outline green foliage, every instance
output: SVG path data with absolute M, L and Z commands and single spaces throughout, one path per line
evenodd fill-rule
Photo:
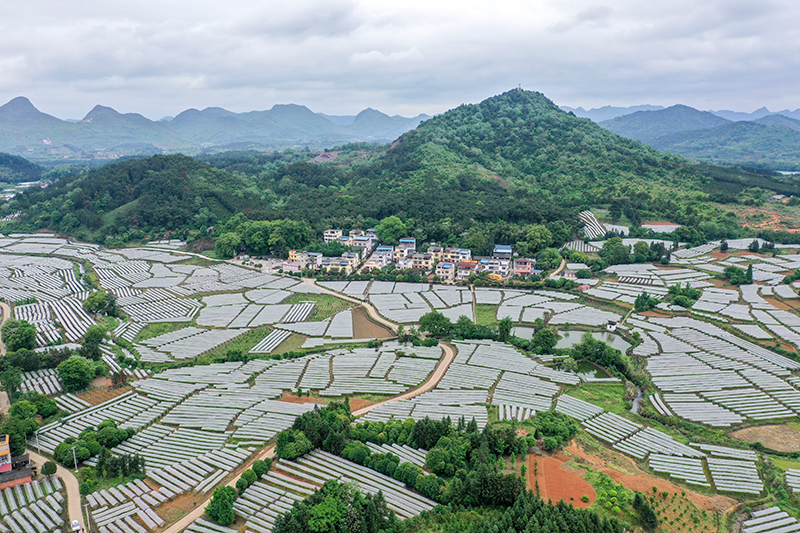
M 56 473 L 57 469 L 57 464 L 53 461 L 46 461 L 42 467 L 41 474 L 45 476 L 50 476 Z
M 69 467 L 74 466 L 75 460 L 80 463 L 94 456 L 101 456 L 98 465 L 98 470 L 102 473 L 107 474 L 111 477 L 144 471 L 144 460 L 136 456 L 128 456 L 124 459 L 119 458 L 123 456 L 112 457 L 107 453 L 108 449 L 117 446 L 135 434 L 135 430 L 118 428 L 114 420 L 108 419 L 97 426 L 97 428 L 89 427 L 83 430 L 77 439 L 70 437 L 56 446 L 54 455 L 57 461 L 63 465 Z M 105 460 L 111 461 L 106 466 Z M 73 447 L 76 449 L 73 457 Z
M 252 469 L 255 474 L 256 474 L 257 478 L 260 478 L 270 470 L 272 465 L 272 458 L 268 458 L 264 460 L 257 460 L 253 462 Z
M 647 311 L 655 308 L 660 302 L 657 298 L 651 296 L 645 290 L 640 294 L 639 294 L 635 300 L 634 305 L 635 310 L 640 312 L 643 311 Z
M 295 459 L 316 448 L 321 448 L 335 454 L 340 454 L 345 447 L 349 439 L 351 415 L 348 402 L 333 402 L 321 408 L 315 405 L 315 409 L 296 418 L 291 428 L 279 433 L 276 444 L 276 455 L 283 459 Z
M 332 533 L 349 532 L 370 533 L 388 533 L 402 530 L 402 525 L 388 508 L 382 493 L 363 495 L 355 484 L 341 483 L 336 480 L 330 480 L 306 499 L 298 501 L 290 512 L 276 518 L 273 528 L 274 533 Z
M 214 249 L 217 257 L 225 259 L 233 258 L 238 253 L 242 243 L 241 237 L 236 232 L 227 232 L 220 236 L 215 243 L 215 247 Z
M 747 284 L 752 283 L 752 269 L 749 274 L 741 268 L 733 265 L 728 265 L 724 270 L 722 276 L 727 279 L 733 285 Z
M 57 370 L 60 379 L 66 392 L 74 392 L 84 389 L 92 380 L 95 376 L 95 366 L 92 362 L 83 356 L 73 355 L 58 365 Z
M 408 229 L 399 217 L 393 215 L 383 219 L 376 227 L 376 233 L 381 242 L 392 245 L 397 244 L 400 238 L 407 236 Z
M 641 381 L 640 377 L 633 372 L 628 362 L 619 350 L 613 348 L 607 344 L 594 338 L 590 333 L 585 333 L 582 337 L 582 341 L 572 347 L 573 357 L 577 360 L 583 359 L 597 364 L 607 369 L 618 376 L 624 377 L 636 383 Z
M 233 505 L 237 496 L 236 488 L 226 486 L 222 487 L 217 487 L 214 491 L 211 499 L 205 510 L 206 515 L 212 520 L 222 526 L 229 526 L 235 522 L 235 517 L 233 509 Z
M 670 287 L 669 286 L 667 298 L 674 304 L 688 309 L 692 306 L 701 295 L 701 291 L 698 289 L 691 288 L 688 281 L 683 288 L 678 283 Z
M 536 436 L 551 439 L 545 443 L 547 449 L 552 450 L 557 449 L 562 443 L 570 441 L 580 428 L 578 422 L 565 414 L 554 411 L 544 411 L 536 414 L 532 422 L 533 425 L 536 429 Z
M 8 352 L 16 352 L 17 350 L 26 349 L 31 350 L 36 347 L 36 326 L 24 320 L 19 320 L 10 318 L 3 323 L 0 333 L 5 344 Z
M 785 284 L 790 284 L 798 280 L 800 280 L 800 269 L 796 269 L 793 273 L 784 277 L 783 282 Z
M 658 527 L 659 521 L 654 511 L 645 498 L 640 492 L 636 492 L 632 505 L 635 510 L 639 513 L 640 522 L 643 528 L 648 531 L 653 531 Z
M 40 180 L 43 175 L 44 168 L 21 157 L 5 153 L 0 153 L 0 182 L 9 183 L 15 183 Z
M 104 314 L 108 316 L 118 316 L 119 310 L 116 301 L 116 297 L 113 293 L 101 291 L 93 291 L 83 303 L 83 307 L 86 312 L 92 314 Z
M 615 237 L 605 241 L 599 254 L 609 265 L 624 264 L 629 263 L 631 259 L 630 247 L 624 243 L 620 237 Z
M 539 270 L 547 271 L 556 269 L 562 263 L 562 257 L 558 250 L 551 248 L 547 248 L 537 253 L 536 258 L 536 265 Z

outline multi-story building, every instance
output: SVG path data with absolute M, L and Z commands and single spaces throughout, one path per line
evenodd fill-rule
M 511 259 L 513 256 L 513 251 L 512 246 L 508 245 L 495 245 L 493 252 L 492 257 L 496 258 L 505 259 Z
M 479 259 L 480 269 L 482 271 L 497 275 L 504 278 L 509 276 L 510 272 L 511 260 L 492 257 L 490 258 L 483 258 Z
M 427 251 L 432 257 L 434 261 L 443 261 L 443 255 L 444 249 L 440 246 L 430 246 Z
M 356 249 L 367 251 L 375 247 L 377 243 L 377 239 L 363 235 L 359 236 L 351 237 L 351 242 L 350 246 Z
M 471 250 L 458 248 L 449 247 L 443 250 L 443 255 L 442 260 L 457 263 L 461 261 L 472 261 L 472 255 Z
M 526 277 L 526 278 L 532 275 L 534 270 L 535 262 L 533 259 L 523 258 L 519 258 L 514 260 L 514 275 Z
M 324 231 L 324 243 L 329 243 L 338 241 L 342 236 L 342 230 L 336 229 L 329 229 Z
M 468 260 L 470 261 L 460 261 L 457 265 L 457 272 L 456 276 L 458 281 L 464 281 L 468 280 L 469 276 L 474 273 L 476 274 L 480 271 L 480 267 L 478 261 Z
M 433 268 L 434 261 L 432 255 L 427 253 L 415 253 L 412 257 L 412 263 L 414 269 L 423 270 L 427 271 Z
M 354 229 L 349 231 L 349 237 L 353 238 L 358 237 L 364 237 L 366 233 L 362 230 L 358 229 Z
M 412 238 L 400 238 L 398 244 L 398 248 L 404 249 L 409 251 L 409 255 L 413 255 L 416 251 L 416 239 Z
M 436 265 L 435 275 L 438 276 L 443 283 L 450 284 L 454 283 L 456 275 L 456 264 L 449 262 L 442 262 Z
M 10 442 L 9 435 L 5 434 L 6 435 L 0 435 L 0 473 L 7 472 L 12 470 L 12 462 L 10 448 Z
M 392 246 L 380 245 L 375 248 L 370 258 L 371 263 L 373 261 L 378 263 L 378 266 L 382 267 L 388 264 L 393 262 L 394 258 L 394 249 Z

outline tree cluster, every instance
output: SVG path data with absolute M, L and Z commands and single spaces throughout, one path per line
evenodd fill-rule
M 74 466 L 74 462 L 81 463 L 92 457 L 100 455 L 104 449 L 111 449 L 135 434 L 135 430 L 118 428 L 114 420 L 109 419 L 100 423 L 96 429 L 90 426 L 83 430 L 78 437 L 68 437 L 55 448 L 54 455 L 57 461 L 67 467 Z
M 388 507 L 382 493 L 364 495 L 358 489 L 357 485 L 330 480 L 308 497 L 296 503 L 290 512 L 277 518 L 273 528 L 274 533 L 400 533 L 406 529 Z

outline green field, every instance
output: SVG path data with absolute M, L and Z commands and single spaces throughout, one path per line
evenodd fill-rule
M 185 322 L 160 322 L 158 323 L 152 323 L 147 325 L 135 338 L 135 342 L 140 342 L 151 338 L 178 330 L 188 326 L 191 323 Z
M 499 305 L 477 304 L 475 306 L 476 324 L 493 324 L 497 322 L 496 316 Z
M 294 294 L 282 302 L 285 304 L 294 304 L 309 301 L 316 301 L 316 306 L 308 320 L 311 321 L 319 321 L 331 317 L 340 312 L 353 307 L 352 303 L 328 294 L 309 294 L 303 293 L 301 294 Z
M 197 359 L 197 363 L 210 362 L 218 358 L 224 358 L 229 350 L 237 349 L 242 351 L 245 355 L 271 332 L 271 328 L 265 327 L 249 331 L 219 346 L 204 354 L 200 355 Z
M 619 383 L 586 383 L 578 388 L 572 389 L 567 392 L 568 395 L 572 396 L 599 406 L 610 412 L 619 413 L 623 413 L 629 411 L 624 401 L 625 389 L 624 385 Z

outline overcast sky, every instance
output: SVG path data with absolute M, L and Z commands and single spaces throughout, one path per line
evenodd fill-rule
M 764 105 L 773 110 L 800 108 L 800 2 L 793 0 L 620 0 L 604 4 L 588 0 L 456 1 L 442 0 L 362 1 L 342 0 L 255 0 L 51 0 L 7 1 L 0 3 L 0 104 L 24 94 L 41 110 L 62 118 L 81 118 L 96 104 L 108 105 L 122 112 L 139 112 L 154 120 L 190 108 L 217 106 L 236 111 L 270 108 L 275 103 L 297 103 L 328 114 L 353 114 L 368 106 L 393 114 L 439 113 L 459 104 L 476 102 L 514 87 L 541 91 L 559 105 L 585 106 L 683 103 L 697 108 L 751 111 Z

